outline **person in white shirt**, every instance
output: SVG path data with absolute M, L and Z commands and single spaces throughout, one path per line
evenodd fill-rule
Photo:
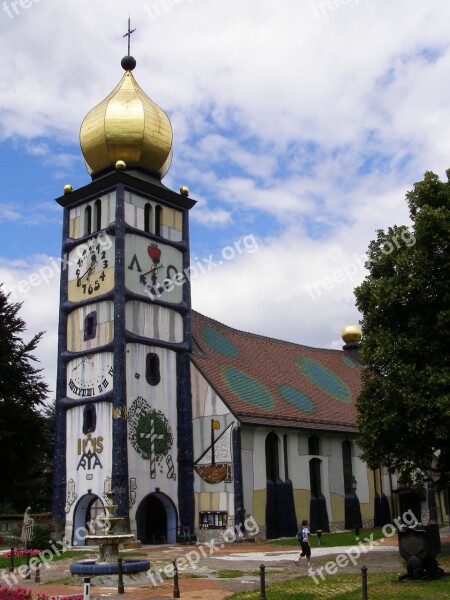
M 311 550 L 309 541 L 310 531 L 308 527 L 308 520 L 302 520 L 301 526 L 297 534 L 297 539 L 299 540 L 301 547 L 301 552 L 299 555 L 298 559 L 293 562 L 299 567 L 299 562 L 301 558 L 306 557 L 308 562 L 308 566 L 311 566 L 311 560 L 310 562 L 311 554 Z

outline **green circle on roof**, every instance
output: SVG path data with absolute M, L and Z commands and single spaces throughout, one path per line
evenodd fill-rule
M 342 359 L 345 364 L 350 367 L 355 368 L 355 364 L 354 363 L 351 359 L 346 356 L 345 355 Z
M 237 395 L 246 402 L 258 408 L 265 410 L 270 410 L 274 407 L 275 403 L 273 398 L 269 391 L 258 381 L 244 372 L 233 367 L 226 367 L 224 371 L 224 379 L 229 388 Z
M 222 334 L 209 325 L 205 325 L 201 331 L 201 338 L 211 349 L 229 358 L 234 358 L 238 356 L 238 350 L 236 346 Z
M 351 399 L 351 395 L 350 391 L 343 381 L 330 370 L 314 360 L 307 357 L 302 356 L 297 359 L 297 365 L 305 376 L 317 387 L 331 396 L 343 402 L 349 402 Z
M 309 413 L 313 413 L 315 409 L 313 404 L 309 398 L 297 389 L 290 386 L 286 384 L 279 385 L 279 391 L 284 400 L 303 411 Z

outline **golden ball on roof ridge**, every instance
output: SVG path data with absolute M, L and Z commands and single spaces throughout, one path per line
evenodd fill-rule
M 345 343 L 360 343 L 362 336 L 362 331 L 360 325 L 348 325 L 343 328 L 341 334 L 342 338 Z
M 126 165 L 125 161 L 121 160 L 117 160 L 119 161 L 116 161 L 115 168 L 119 170 L 121 170 L 126 169 Z
M 66 184 L 63 189 L 65 194 L 71 193 L 73 190 L 73 189 L 72 185 L 68 184 Z
M 180 194 L 184 196 L 188 196 L 189 194 L 189 188 L 186 186 L 184 185 L 180 187 Z
M 94 174 L 109 168 L 115 169 L 117 161 L 123 161 L 128 165 L 139 166 L 152 172 L 162 178 L 167 172 L 170 166 L 172 157 L 172 127 L 167 114 L 147 96 L 137 83 L 131 71 L 127 70 L 114 90 L 101 102 L 87 113 L 80 128 L 80 143 L 88 171 Z

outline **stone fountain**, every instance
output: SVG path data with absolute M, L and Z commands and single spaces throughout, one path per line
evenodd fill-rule
M 106 505 L 107 514 L 103 517 L 99 517 L 97 520 L 104 524 L 104 528 L 100 529 L 101 533 L 95 533 L 86 536 L 86 542 L 99 546 L 99 556 L 96 561 L 92 560 L 82 561 L 70 564 L 70 570 L 71 574 L 85 575 L 83 576 L 118 573 L 119 569 L 118 560 L 120 558 L 119 545 L 133 540 L 135 536 L 125 531 L 125 518 L 115 516 L 117 505 L 111 503 Z M 150 568 L 150 564 L 148 560 L 134 560 L 124 559 L 122 565 L 122 573 L 134 573 L 146 571 Z M 113 491 L 106 493 L 112 503 L 115 494 Z

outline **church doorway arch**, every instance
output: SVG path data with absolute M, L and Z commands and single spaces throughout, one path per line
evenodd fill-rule
M 97 495 L 89 493 L 81 497 L 76 506 L 74 511 L 73 524 L 72 545 L 77 546 L 84 546 L 86 543 L 86 536 L 89 534 L 88 523 L 96 523 L 97 516 L 104 516 L 106 513 L 102 500 Z
M 175 543 L 177 535 L 177 513 L 174 505 L 170 498 L 161 492 L 155 492 L 145 496 L 139 505 L 136 515 L 137 535 L 139 540 L 146 544 Z

